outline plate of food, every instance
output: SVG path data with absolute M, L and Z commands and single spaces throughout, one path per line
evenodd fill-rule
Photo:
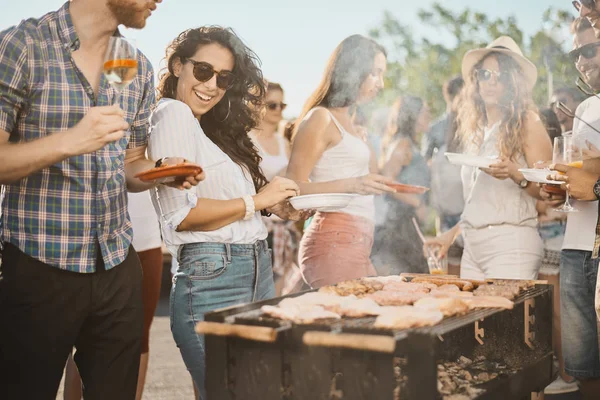
M 552 174 L 552 171 L 549 169 L 540 169 L 528 168 L 518 169 L 524 176 L 526 180 L 530 182 L 546 184 L 551 185 L 559 185 L 564 182 L 546 179 L 548 175 Z
M 452 153 L 446 152 L 445 155 L 448 159 L 451 164 L 467 166 L 475 167 L 480 168 L 488 168 L 497 161 L 497 157 L 487 156 L 481 156 L 465 154 L 456 153 Z
M 153 181 L 159 179 L 165 179 L 172 178 L 172 180 L 176 180 L 178 178 L 184 178 L 190 176 L 195 176 L 199 174 L 203 171 L 202 167 L 196 164 L 188 162 L 172 165 L 164 164 L 146 171 L 136 174 L 135 177 L 145 182 Z
M 354 194 L 341 193 L 329 193 L 325 194 L 317 194 L 296 196 L 289 199 L 289 201 L 296 210 L 311 210 L 328 212 L 342 209 L 348 206 L 351 201 L 359 195 Z
M 429 189 L 429 188 L 421 186 L 411 185 L 398 183 L 394 182 L 395 183 L 386 183 L 386 185 L 390 187 L 396 191 L 396 193 L 415 194 L 423 194 L 430 190 Z

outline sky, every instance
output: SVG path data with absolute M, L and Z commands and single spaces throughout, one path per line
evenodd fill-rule
M 284 115 L 290 117 L 297 115 L 303 104 L 319 82 L 328 58 L 336 46 L 346 37 L 355 33 L 364 34 L 381 22 L 385 10 L 389 11 L 403 23 L 409 25 L 417 35 L 430 35 L 435 38 L 434 28 L 418 24 L 416 16 L 419 9 L 426 9 L 434 0 L 252 0 L 163 0 L 151 17 L 143 30 L 126 34 L 135 38 L 139 49 L 147 55 L 157 72 L 162 68 L 165 48 L 184 29 L 206 25 L 219 25 L 233 28 L 249 47 L 257 53 L 262 62 L 263 75 L 269 80 L 280 83 L 285 91 L 286 101 L 289 105 Z M 543 12 L 549 6 L 571 10 L 571 0 L 441 0 L 444 6 L 458 11 L 467 7 L 484 12 L 491 17 L 516 16 L 519 25 L 527 34 L 540 26 Z M 0 30 L 4 30 L 25 18 L 38 17 L 61 6 L 65 0 L 20 0 L 11 3 L 11 7 L 3 7 L 0 17 Z

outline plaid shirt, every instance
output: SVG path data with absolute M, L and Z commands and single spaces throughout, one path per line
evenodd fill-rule
M 138 52 L 138 77 L 123 91 L 120 103 L 130 127 L 125 137 L 93 153 L 71 157 L 6 186 L 3 208 L 1 240 L 16 246 L 25 253 L 47 264 L 66 270 L 83 273 L 95 272 L 98 243 L 107 270 L 119 264 L 126 258 L 132 237 L 132 229 L 127 210 L 126 179 L 124 169 L 125 149 L 147 145 L 148 121 L 155 98 L 152 66 L 145 56 Z M 71 128 L 83 118 L 91 107 L 111 105 L 116 93 L 102 76 L 98 96 L 73 61 L 71 53 L 79 48 L 79 41 L 72 22 L 67 1 L 58 11 L 49 13 L 38 19 L 29 19 L 0 33 L 0 128 L 10 134 L 10 141 L 16 143 L 32 141 L 53 133 Z

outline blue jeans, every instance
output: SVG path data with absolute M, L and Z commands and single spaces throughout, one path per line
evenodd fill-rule
M 600 352 L 598 342 L 598 334 L 596 314 L 594 305 L 596 284 L 598 269 L 598 261 L 591 258 L 592 253 L 588 251 L 572 250 L 561 250 L 560 270 L 561 322 L 562 338 L 562 348 L 565 365 L 565 372 L 569 375 L 582 379 L 600 377 Z
M 205 375 L 205 352 L 203 336 L 196 333 L 194 329 L 196 324 L 204 319 L 204 314 L 221 308 L 267 299 L 275 296 L 270 252 L 266 240 L 247 245 L 212 243 L 199 243 L 187 244 L 182 247 L 178 258 L 179 266 L 173 280 L 170 303 L 170 316 L 171 328 L 175 342 L 179 348 L 185 364 L 199 390 L 201 400 L 206 398 L 204 381 Z

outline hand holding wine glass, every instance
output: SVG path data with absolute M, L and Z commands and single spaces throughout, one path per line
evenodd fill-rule
M 560 164 L 576 168 L 583 168 L 583 158 L 581 150 L 578 146 L 575 145 L 572 135 L 563 135 L 554 139 L 553 156 L 553 165 Z M 555 211 L 564 212 L 575 212 L 579 211 L 572 206 L 569 201 L 569 193 L 567 190 L 566 195 L 565 202 L 562 207 L 555 209 Z M 557 171 L 559 175 L 564 175 L 565 172 Z
M 112 104 L 118 104 L 122 90 L 130 84 L 136 76 L 138 72 L 137 49 L 134 43 L 130 40 L 123 37 L 117 37 L 113 36 L 109 40 L 107 51 L 104 59 L 103 70 L 105 77 L 109 83 L 117 93 Z

